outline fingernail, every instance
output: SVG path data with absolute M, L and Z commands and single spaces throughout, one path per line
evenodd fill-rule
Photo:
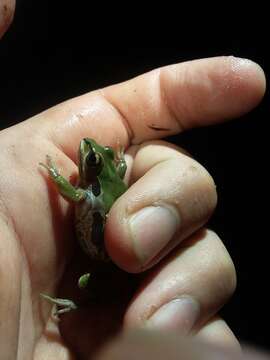
M 131 216 L 129 221 L 131 233 L 133 240 L 134 250 L 141 265 L 145 265 L 154 258 L 171 239 L 180 225 L 180 219 L 177 211 L 171 207 L 159 206 L 150 206 L 144 208 Z
M 179 332 L 183 335 L 189 334 L 198 319 L 200 311 L 200 307 L 198 302 L 189 296 L 182 296 L 182 297 L 175 299 L 164 305 L 160 308 L 147 320 L 146 325 L 147 328 L 162 330 L 171 330 Z

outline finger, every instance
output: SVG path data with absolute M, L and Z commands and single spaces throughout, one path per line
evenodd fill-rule
M 0 39 L 7 30 L 11 23 L 13 19 L 15 8 L 15 0 L 1 0 L 0 3 Z
M 232 331 L 229 327 L 225 321 L 218 316 L 211 319 L 196 333 L 195 338 L 197 338 L 210 344 L 218 346 L 221 348 L 229 348 L 235 351 L 241 352 L 241 347 L 238 341 Z
M 246 59 L 231 57 L 219 57 L 190 61 L 158 69 L 127 82 L 104 89 L 105 96 L 118 110 L 127 125 L 133 143 L 139 143 L 146 140 L 176 133 L 189 128 L 217 123 L 226 119 L 238 116 L 250 110 L 259 102 L 265 90 L 265 81 L 263 73 L 258 65 Z
M 114 262 L 127 271 L 132 272 L 138 272 L 149 268 L 155 264 L 184 239 L 203 225 L 208 219 L 216 205 L 216 192 L 214 182 L 206 170 L 194 160 L 166 143 L 161 141 L 147 143 L 137 148 L 134 157 L 130 179 L 133 184 L 116 202 L 113 206 L 108 217 L 105 232 L 105 240 L 107 249 Z M 130 148 L 131 153 L 135 149 Z
M 228 253 L 218 236 L 210 230 L 202 230 L 188 238 L 178 250 L 149 273 L 127 310 L 124 321 L 125 328 L 144 327 L 151 329 L 176 331 L 180 334 L 185 335 L 199 330 L 215 315 L 228 299 L 235 289 L 236 283 L 235 269 Z
M 161 360 L 165 359 L 176 360 L 182 359 L 199 360 L 208 360 L 212 359 L 227 360 L 239 360 L 243 359 L 264 360 L 268 359 L 267 355 L 246 351 L 244 358 L 238 351 L 236 352 L 229 349 L 220 348 L 216 345 L 214 346 L 189 338 L 180 337 L 176 332 L 168 332 L 133 331 L 122 334 L 108 344 L 95 358 L 95 360 L 110 360 L 139 359 L 143 360 L 150 359 Z
M 251 61 L 232 57 L 218 57 L 206 59 L 191 61 L 158 69 L 145 74 L 124 83 L 106 88 L 101 91 L 95 91 L 65 102 L 41 114 L 33 119 L 32 126 L 36 126 L 36 131 L 40 131 L 40 122 L 37 122 L 37 118 L 44 120 L 42 132 L 43 137 L 46 131 L 51 140 L 75 161 L 78 144 L 82 137 L 94 137 L 98 142 L 108 145 L 115 145 L 119 142 L 127 147 L 130 143 L 136 144 L 149 139 L 159 138 L 180 132 L 191 127 L 217 123 L 225 119 L 238 116 L 250 110 L 259 102 L 265 92 L 265 78 L 263 72 L 259 66 Z

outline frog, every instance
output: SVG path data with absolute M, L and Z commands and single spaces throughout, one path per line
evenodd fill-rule
M 61 175 L 58 169 L 49 155 L 46 156 L 46 163 L 40 163 L 41 166 L 47 170 L 49 176 L 59 192 L 66 200 L 75 204 L 75 231 L 78 242 L 90 261 L 98 263 L 102 266 L 111 261 L 104 244 L 104 230 L 109 211 L 116 200 L 128 189 L 124 179 L 127 169 L 127 165 L 124 156 L 124 150 L 120 146 L 115 150 L 108 146 L 103 146 L 99 144 L 92 138 L 83 138 L 80 142 L 78 153 L 78 178 L 77 185 L 73 186 L 66 178 Z M 56 306 L 55 315 L 59 315 L 79 308 L 73 301 L 68 299 L 54 298 L 46 294 L 41 294 L 42 297 Z M 82 289 L 87 288 L 91 274 L 87 273 L 79 277 L 78 286 Z

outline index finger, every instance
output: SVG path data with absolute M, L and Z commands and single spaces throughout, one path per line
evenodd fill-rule
M 186 62 L 157 69 L 120 84 L 111 86 L 98 91 L 94 91 L 65 102 L 47 111 L 40 116 L 46 119 L 45 125 L 53 142 L 75 161 L 78 142 L 83 137 L 94 137 L 98 142 L 108 145 L 114 145 L 118 142 L 125 146 L 142 142 L 146 140 L 160 138 L 181 132 L 192 127 L 218 123 L 227 119 L 239 116 L 256 106 L 263 96 L 265 89 L 265 78 L 262 69 L 256 64 L 250 60 L 231 57 L 218 57 Z

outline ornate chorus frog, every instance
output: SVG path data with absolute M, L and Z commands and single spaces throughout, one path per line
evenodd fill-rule
M 79 148 L 78 157 L 79 178 L 78 185 L 75 187 L 59 173 L 50 156 L 47 155 L 47 163 L 41 165 L 47 169 L 50 177 L 56 185 L 62 196 L 68 200 L 75 203 L 75 225 L 77 238 L 82 248 L 89 257 L 90 261 L 105 262 L 109 261 L 104 244 L 103 233 L 107 215 L 115 200 L 125 192 L 127 188 L 123 180 L 127 167 L 124 158 L 123 150 L 119 148 L 116 152 L 111 147 L 104 147 L 96 143 L 93 139 L 86 138 L 81 140 Z M 42 294 L 43 297 L 57 306 L 56 314 L 60 314 L 77 308 L 76 304 L 71 300 L 55 298 Z M 79 288 L 84 288 L 87 286 L 90 274 L 88 273 L 81 276 L 78 282 Z

